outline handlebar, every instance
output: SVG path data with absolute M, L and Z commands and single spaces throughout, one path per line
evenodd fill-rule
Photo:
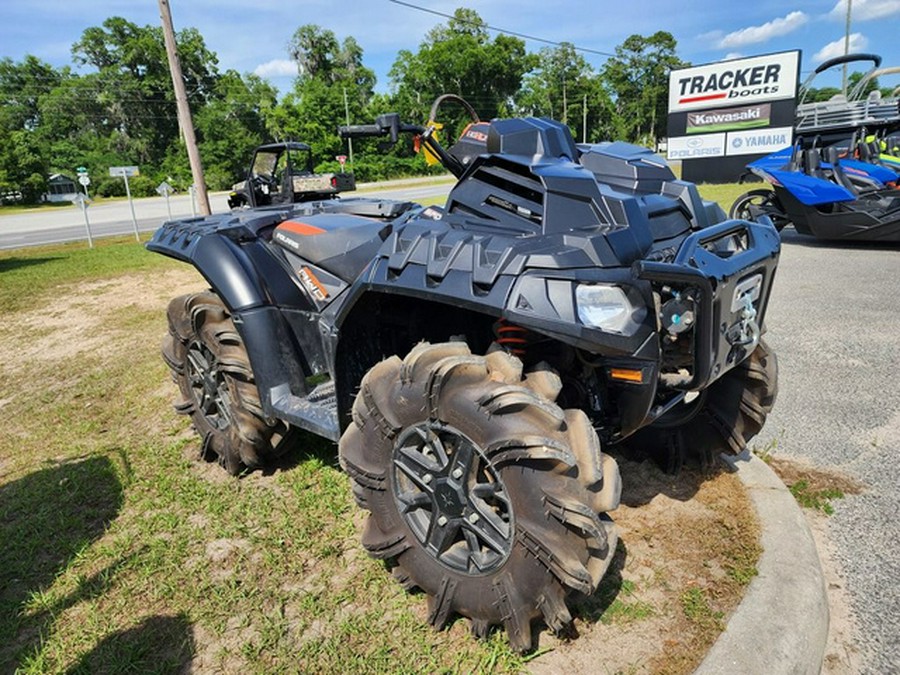
M 379 136 L 383 135 L 384 133 L 381 128 L 374 124 L 370 124 L 368 125 L 348 125 L 339 127 L 339 133 L 342 138 L 357 138 Z
M 387 113 L 377 117 L 375 123 L 370 125 L 346 125 L 338 127 L 339 135 L 343 138 L 352 138 L 390 136 L 391 143 L 396 143 L 400 133 L 422 134 L 426 128 L 419 125 L 401 123 L 397 113 Z
M 383 137 L 388 136 L 391 145 L 397 142 L 400 133 L 410 133 L 419 136 L 423 145 L 429 149 L 451 173 L 460 178 L 465 168 L 456 158 L 448 154 L 446 150 L 439 144 L 433 135 L 434 126 L 425 127 L 420 125 L 401 123 L 398 113 L 388 113 L 376 117 L 375 124 L 367 125 L 343 125 L 338 127 L 338 132 L 341 138 Z

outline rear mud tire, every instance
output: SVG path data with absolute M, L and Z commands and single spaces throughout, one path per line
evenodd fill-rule
M 169 329 L 163 343 L 162 354 L 182 397 L 175 405 L 176 412 L 190 416 L 194 427 L 202 439 L 201 453 L 205 459 L 215 460 L 232 475 L 238 475 L 248 469 L 256 468 L 281 451 L 290 429 L 281 421 L 267 421 L 264 415 L 247 353 L 226 307 L 216 294 L 207 291 L 178 297 L 170 302 L 167 314 Z
M 464 343 L 421 344 L 402 360 L 395 356 L 379 363 L 364 377 L 353 408 L 353 421 L 340 440 L 340 462 L 349 475 L 358 504 L 370 512 L 361 540 L 371 556 L 385 560 L 400 583 L 407 589 L 420 588 L 428 595 L 429 623 L 440 630 L 457 615 L 470 618 L 474 635 L 485 638 L 494 624 L 504 626 L 514 649 L 528 652 L 533 646 L 532 622 L 541 618 L 555 632 L 565 631 L 572 621 L 565 599 L 570 590 L 592 594 L 611 561 L 618 536 L 605 512 L 618 506 L 621 484 L 616 462 L 601 453 L 599 441 L 583 411 L 563 410 L 552 401 L 560 389 L 557 376 L 546 371 L 523 379 L 521 362 L 499 350 L 485 357 L 472 355 Z
M 640 454 L 649 454 L 668 472 L 677 473 L 685 462 L 708 467 L 714 465 L 720 454 L 738 454 L 746 448 L 749 441 L 759 433 L 774 405 L 778 390 L 778 373 L 776 356 L 762 339 L 755 350 L 740 364 L 728 372 L 692 401 L 677 406 L 653 424 L 638 431 L 627 440 L 627 446 Z

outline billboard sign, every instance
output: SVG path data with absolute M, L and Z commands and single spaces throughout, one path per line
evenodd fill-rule
M 748 58 L 719 62 L 670 72 L 669 85 L 669 112 L 701 109 L 726 105 L 752 103 L 796 97 L 799 63 L 799 51 L 792 51 Z
M 789 51 L 718 62 L 672 71 L 669 78 L 668 145 L 667 158 L 684 160 L 682 175 L 684 179 L 699 182 L 726 182 L 737 180 L 744 171 L 747 161 L 792 145 L 801 51 Z

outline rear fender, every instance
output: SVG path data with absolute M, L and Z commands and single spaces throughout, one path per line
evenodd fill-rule
M 203 276 L 229 309 L 247 350 L 265 412 L 273 415 L 271 389 L 287 384 L 294 395 L 306 394 L 305 376 L 306 364 L 293 332 L 284 318 L 280 307 L 302 310 L 314 309 L 290 278 L 286 270 L 261 241 L 255 238 L 238 242 L 234 231 L 202 231 L 213 226 L 210 221 L 222 224 L 223 218 L 214 217 L 205 221 L 168 223 L 157 231 L 146 247 L 150 250 L 192 264 Z

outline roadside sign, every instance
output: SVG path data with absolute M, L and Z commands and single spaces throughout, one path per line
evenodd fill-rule
M 135 166 L 122 166 L 118 167 L 109 167 L 109 175 L 112 177 L 132 177 L 140 175 L 139 167 Z
M 133 201 L 129 185 L 128 178 L 141 175 L 137 166 L 121 166 L 119 167 L 109 167 L 109 175 L 112 177 L 122 177 L 124 180 L 125 187 L 131 213 L 136 241 L 140 241 L 137 222 L 135 214 Z
M 86 174 L 89 172 L 88 171 L 85 167 L 81 166 L 76 169 L 76 173 L 80 175 L 82 174 Z
M 90 185 L 91 181 L 88 175 L 86 173 L 78 175 L 78 181 L 82 186 L 86 187 Z
M 164 181 L 157 186 L 156 191 L 159 194 L 165 197 L 168 216 L 168 220 L 172 220 L 171 213 L 169 197 L 174 190 L 170 184 Z
M 344 171 L 344 167 L 347 160 L 347 156 L 345 155 L 339 155 L 335 156 L 335 158 L 340 164 L 342 174 Z

